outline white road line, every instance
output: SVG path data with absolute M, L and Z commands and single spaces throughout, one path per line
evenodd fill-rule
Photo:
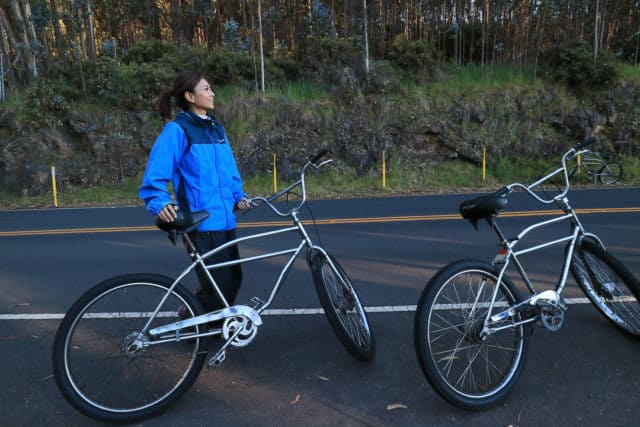
M 292 309 L 266 309 L 261 315 L 275 316 L 298 315 L 315 315 L 324 314 L 323 308 L 296 308 Z M 0 320 L 58 320 L 63 318 L 64 314 L 52 313 L 54 314 L 41 313 L 43 314 L 0 314 Z M 369 313 L 385 313 L 412 312 L 416 310 L 416 305 L 398 305 L 396 306 L 379 306 L 365 307 L 365 311 Z M 586 298 L 568 298 L 563 300 L 568 304 L 587 304 L 591 302 Z M 95 313 L 90 316 L 96 318 L 105 318 L 116 317 L 116 313 Z M 130 312 L 124 315 L 132 318 L 141 317 L 149 317 L 150 313 Z M 175 312 L 163 312 L 158 314 L 162 317 L 175 317 Z M 437 309 L 453 308 L 451 304 L 443 305 L 436 306 Z M 456 308 L 462 308 L 458 305 L 455 305 Z M 120 318 L 123 315 L 119 314 Z

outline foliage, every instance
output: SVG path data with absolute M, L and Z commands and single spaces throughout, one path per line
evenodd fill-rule
M 391 51 L 389 54 L 389 58 L 392 63 L 405 72 L 407 76 L 412 76 L 419 81 L 427 81 L 435 75 L 437 69 L 441 62 L 437 50 L 430 43 L 421 40 L 415 41 L 410 41 L 403 35 L 399 35 L 394 39 Z
M 355 52 L 349 41 L 328 37 L 324 37 L 317 39 L 307 39 L 300 46 L 293 56 L 307 72 L 322 72 L 323 69 L 331 68 L 335 69 L 353 65 L 361 61 L 361 56 L 359 52 Z
M 556 81 L 566 84 L 571 88 L 581 92 L 587 89 L 596 89 L 610 86 L 616 79 L 616 60 L 610 52 L 603 50 L 598 53 L 598 58 L 594 59 L 593 51 L 587 42 L 573 40 L 564 44 L 553 47 L 546 53 L 545 58 L 551 72 L 551 77 Z
M 305 17 L 305 31 L 308 38 L 316 39 L 323 38 L 329 38 L 333 37 L 331 25 L 333 18 L 328 8 L 319 0 L 314 0 L 311 6 L 311 9 Z
M 618 60 L 637 65 L 640 42 L 638 0 L 549 2 L 524 0 L 453 1 L 449 0 L 418 1 L 412 0 L 389 0 L 363 3 L 350 0 L 281 1 L 277 0 L 248 1 L 226 0 L 209 1 L 107 0 L 7 0 L 0 3 L 3 42 L 0 50 L 5 68 L 2 72 L 9 92 L 25 87 L 41 77 L 49 68 L 94 61 L 101 55 L 129 64 L 157 62 L 163 57 L 170 59 L 180 56 L 175 52 L 197 48 L 214 49 L 222 47 L 253 58 L 257 56 L 258 38 L 263 40 L 266 54 L 275 57 L 296 57 L 301 50 L 319 54 L 326 53 L 325 39 L 339 40 L 356 52 L 354 59 L 336 65 L 336 69 L 348 67 L 355 73 L 364 53 L 364 27 L 367 22 L 369 55 L 372 61 L 390 60 L 411 75 L 418 70 L 420 79 L 428 79 L 433 65 L 444 59 L 463 66 L 472 63 L 514 65 L 525 67 L 538 66 L 539 53 L 560 42 L 577 36 L 586 41 L 593 41 L 595 32 L 599 52 L 609 50 Z M 194 59 L 184 54 L 182 63 L 164 64 L 193 68 Z M 316 72 L 320 70 L 311 58 L 306 61 Z M 262 22 L 258 22 L 258 4 L 262 7 Z
M 125 64 L 135 63 L 140 64 L 157 62 L 161 61 L 164 57 L 175 55 L 178 49 L 175 44 L 170 43 L 157 40 L 147 40 L 134 45 L 127 50 L 122 57 L 122 62 Z

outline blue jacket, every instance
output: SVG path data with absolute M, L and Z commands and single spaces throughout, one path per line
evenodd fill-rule
M 165 205 L 173 202 L 167 186 L 172 180 L 174 192 L 180 208 L 194 211 L 207 210 L 211 216 L 200 225 L 199 231 L 221 231 L 236 228 L 236 221 L 233 209 L 236 203 L 246 196 L 242 188 L 242 183 L 226 133 L 221 125 L 213 120 L 203 119 L 192 113 L 183 111 L 177 115 L 174 121 L 167 123 L 156 140 L 150 153 L 139 194 L 151 215 L 158 215 Z

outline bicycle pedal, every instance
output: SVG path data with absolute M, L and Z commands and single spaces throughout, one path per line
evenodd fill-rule
M 226 357 L 226 352 L 224 349 L 220 349 L 213 357 L 212 356 L 208 362 L 208 366 L 211 368 L 216 368 L 220 366 L 225 359 Z

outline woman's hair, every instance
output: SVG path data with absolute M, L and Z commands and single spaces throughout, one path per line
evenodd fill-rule
M 171 118 L 172 114 L 171 98 L 174 98 L 177 106 L 183 110 L 188 110 L 188 104 L 184 96 L 185 92 L 193 92 L 200 80 L 204 78 L 202 72 L 190 70 L 181 72 L 177 75 L 174 81 L 173 87 L 171 90 L 165 89 L 162 90 L 158 101 L 158 110 L 162 118 L 167 119 Z

